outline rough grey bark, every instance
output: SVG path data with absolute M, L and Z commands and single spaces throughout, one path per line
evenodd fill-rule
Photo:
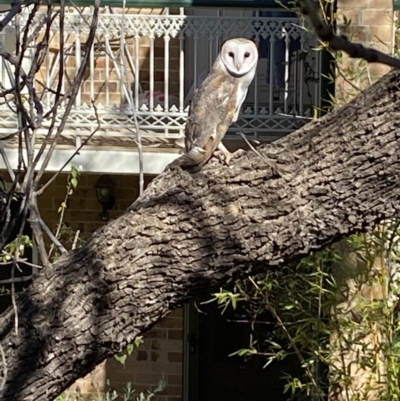
M 282 177 L 272 170 L 263 158 L 251 152 L 235 160 L 229 168 L 213 161 L 195 175 L 181 170 L 175 163 L 155 180 L 127 213 L 98 230 L 85 247 L 72 253 L 41 273 L 28 292 L 18 299 L 19 336 L 14 333 L 14 312 L 10 309 L 0 319 L 0 343 L 4 350 L 7 367 L 5 387 L 0 395 L 3 401 L 38 400 L 52 400 L 78 378 L 85 375 L 104 359 L 121 350 L 138 335 L 145 332 L 173 309 L 182 304 L 194 291 L 202 291 L 211 284 L 221 285 L 238 278 L 270 268 L 278 268 L 288 262 L 352 233 L 370 229 L 377 223 L 396 214 L 400 208 L 400 73 L 393 72 L 361 94 L 350 104 L 274 143 L 260 148 L 261 155 L 275 161 Z

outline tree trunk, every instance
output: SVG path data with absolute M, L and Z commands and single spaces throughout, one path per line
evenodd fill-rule
M 52 400 L 76 380 L 89 372 L 104 359 L 121 350 L 196 292 L 203 291 L 211 285 L 222 285 L 269 268 L 277 268 L 352 233 L 372 229 L 379 221 L 392 217 L 400 208 L 400 73 L 392 72 L 364 92 L 348 105 L 278 141 L 259 148 L 262 157 L 252 152 L 234 160 L 231 167 L 224 166 L 213 160 L 200 173 L 192 174 L 181 170 L 175 162 L 153 182 L 127 213 L 96 231 L 85 248 L 73 252 L 42 272 L 28 291 L 18 298 L 18 336 L 14 329 L 14 312 L 10 308 L 0 319 L 0 343 L 5 354 L 5 385 L 0 397 L 3 401 Z M 269 167 L 271 159 L 275 161 L 282 177 Z

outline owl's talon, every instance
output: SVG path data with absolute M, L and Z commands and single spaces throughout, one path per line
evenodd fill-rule
M 247 152 L 243 149 L 239 149 L 232 153 L 228 151 L 225 147 L 221 142 L 218 147 L 218 149 L 214 153 L 215 156 L 218 157 L 221 162 L 227 165 L 230 165 L 231 160 L 236 157 L 243 155 L 243 154 Z
M 232 156 L 235 157 L 239 157 L 244 155 L 247 151 L 244 149 L 239 149 L 235 151 Z
M 226 155 L 223 151 L 219 150 L 217 150 L 212 154 L 217 157 L 221 163 L 226 164 Z
M 233 158 L 234 154 L 233 154 L 229 152 L 230 153 L 227 153 L 224 155 L 225 157 L 224 161 L 226 165 L 229 165 L 232 158 Z
M 213 155 L 217 157 L 221 163 L 228 165 L 233 155 L 233 154 L 227 151 L 226 152 L 220 149 L 218 150 L 216 150 Z
M 235 153 L 230 153 L 225 155 L 225 162 L 228 166 L 231 160 L 232 159 L 238 157 L 246 153 L 247 152 L 243 149 L 239 149 L 234 152 Z

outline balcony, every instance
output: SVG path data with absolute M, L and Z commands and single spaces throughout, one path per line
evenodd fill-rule
M 255 79 L 250 88 L 238 121 L 231 127 L 228 135 L 234 139 L 240 137 L 234 133 L 242 130 L 249 138 L 264 141 L 272 140 L 303 125 L 312 117 L 314 108 L 320 106 L 321 76 L 321 52 L 312 49 L 317 45 L 314 35 L 302 28 L 298 17 L 271 10 L 209 9 L 196 8 L 188 9 L 132 9 L 123 15 L 120 9 L 104 8 L 101 13 L 90 63 L 65 129 L 62 141 L 66 144 L 75 144 L 77 136 L 83 140 L 98 126 L 94 105 L 100 121 L 100 129 L 91 140 L 92 145 L 126 146 L 134 144 L 135 128 L 133 113 L 128 101 L 127 87 L 131 88 L 137 117 L 144 145 L 161 148 L 175 147 L 176 140 L 182 139 L 189 104 L 195 90 L 205 77 L 224 40 L 235 37 L 245 37 L 256 41 L 260 51 L 260 61 Z M 65 72 L 62 81 L 62 92 L 68 88 L 80 65 L 92 14 L 90 8 L 68 11 L 65 20 L 65 44 L 64 58 Z M 54 103 L 54 92 L 57 86 L 60 55 L 58 44 L 59 27 L 57 17 L 52 26 L 52 37 L 45 61 L 36 77 L 36 88 L 46 110 Z M 17 127 L 16 117 L 4 103 L 0 108 L 0 132 L 8 133 Z M 7 61 L 0 60 L 0 72 L 3 85 L 10 86 Z M 0 36 L 5 48 L 13 42 L 13 26 Z M 39 135 L 44 135 L 50 123 L 45 121 Z M 126 48 L 121 47 L 121 36 L 125 36 Z M 28 53 L 24 63 L 30 67 L 31 61 Z M 40 14 L 36 22 L 40 25 Z

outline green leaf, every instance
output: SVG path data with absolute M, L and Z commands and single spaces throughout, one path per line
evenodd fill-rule
M 78 185 L 78 181 L 77 178 L 73 177 L 74 178 L 71 178 L 70 182 L 73 188 L 76 189 L 77 185 Z
M 121 355 L 114 355 L 114 358 L 125 367 L 125 363 L 127 358 L 127 355 L 125 354 Z
M 134 344 L 128 344 L 127 349 L 127 350 L 129 357 L 132 353 L 134 349 Z
M 232 307 L 235 311 L 237 305 L 237 301 L 236 297 L 232 297 L 231 301 L 232 303 Z
M 135 347 L 137 348 L 142 344 L 144 343 L 144 339 L 143 336 L 139 336 L 135 338 L 134 343 Z

